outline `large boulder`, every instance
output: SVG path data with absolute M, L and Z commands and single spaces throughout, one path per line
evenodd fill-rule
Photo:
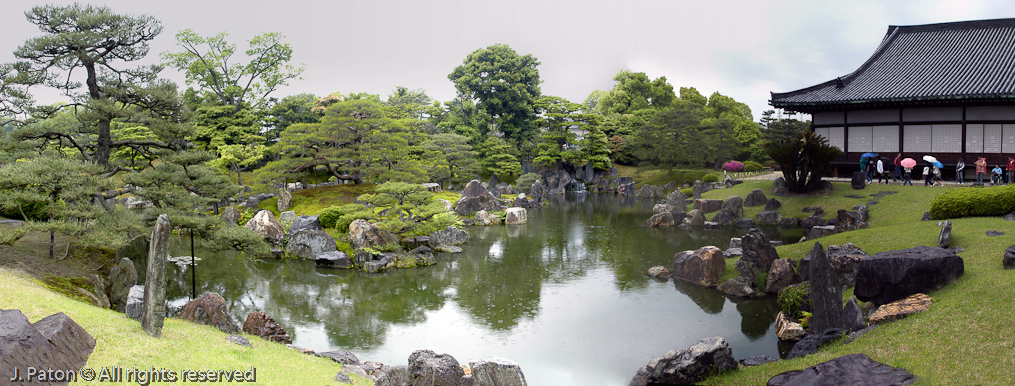
M 303 230 L 317 230 L 324 231 L 324 227 L 319 220 L 319 215 L 314 215 L 310 216 L 302 215 L 295 217 L 289 229 L 289 234 L 291 235 Z
M 694 209 L 698 209 L 704 213 L 709 213 L 721 210 L 725 201 L 716 199 L 695 199 L 694 202 Z
M 501 218 L 497 214 L 490 213 L 485 210 L 481 210 L 476 212 L 473 220 L 475 225 L 482 226 L 498 225 L 502 222 Z
M 290 223 L 290 225 L 295 220 L 296 216 L 294 211 L 290 210 L 288 211 L 284 211 L 280 213 L 278 219 L 280 223 Z
M 398 238 L 392 232 L 378 228 L 376 224 L 360 219 L 356 219 L 350 224 L 349 229 L 350 243 L 356 250 L 360 250 L 364 248 L 383 249 L 381 247 L 393 245 L 398 245 Z
M 860 260 L 859 262 L 854 293 L 859 300 L 872 302 L 876 305 L 882 305 L 919 293 L 927 293 L 941 288 L 957 280 L 964 272 L 964 261 L 953 250 L 936 247 L 920 246 L 902 250 L 882 252 Z
M 849 332 L 854 332 L 859 331 L 867 327 L 867 321 L 862 310 L 858 304 L 855 298 L 850 298 L 847 302 L 843 309 L 843 318 L 845 325 L 845 329 Z
M 860 259 L 868 257 L 866 252 L 851 243 L 843 245 L 832 245 L 828 246 L 827 256 L 834 270 L 839 281 L 843 288 L 849 288 L 854 287 Z
M 750 207 L 756 206 L 765 205 L 768 199 L 765 195 L 761 190 L 756 188 L 749 193 L 744 201 L 743 205 Z
M 769 386 L 837 385 L 864 385 L 897 386 L 909 385 L 916 381 L 916 377 L 906 370 L 901 368 L 897 368 L 875 361 L 864 354 L 851 354 L 834 359 L 800 370 L 794 370 L 781 373 L 774 376 L 765 384 Z
M 478 180 L 472 180 L 467 185 L 461 197 L 455 204 L 455 212 L 462 216 L 468 216 L 481 210 L 485 210 L 489 212 L 499 211 L 504 209 L 499 200 L 497 199 L 485 188 L 481 184 Z
M 353 266 L 352 259 L 344 252 L 335 250 L 335 251 L 324 252 L 316 256 L 315 261 L 315 266 L 322 268 L 349 268 Z
M 812 215 L 805 218 L 800 222 L 800 226 L 806 228 L 811 228 L 815 226 L 824 226 L 828 223 L 821 216 Z
M 736 219 L 732 217 L 728 214 L 726 212 L 720 211 L 712 218 L 711 222 L 715 223 L 718 226 L 732 226 Z
M 933 299 L 924 293 L 919 293 L 878 307 L 869 319 L 869 324 L 873 325 L 886 322 L 897 320 L 913 314 L 929 310 L 931 304 Z
M 829 225 L 825 226 L 815 226 L 811 227 L 807 234 L 807 239 L 815 239 L 826 236 L 832 235 L 838 233 L 836 226 Z
M 226 206 L 222 211 L 220 217 L 229 227 L 236 226 L 241 216 L 241 214 L 238 209 L 234 206 Z
M 463 230 L 460 229 L 453 226 L 449 226 L 443 230 L 435 231 L 429 235 L 433 245 L 439 246 L 444 245 L 450 246 L 463 244 L 467 242 L 469 238 L 469 234 Z
M 12 369 L 20 369 L 22 377 L 26 377 L 29 368 L 37 369 L 42 374 L 77 372 L 85 365 L 96 344 L 95 340 L 79 325 L 63 313 L 56 313 L 30 324 L 27 317 L 19 310 L 0 310 L 0 366 L 2 366 L 2 381 L 18 384 L 24 381 L 12 380 Z M 24 383 L 29 385 L 44 384 L 67 384 L 63 382 L 30 382 Z
M 646 366 L 642 366 L 630 382 L 628 386 L 644 386 L 655 384 L 689 385 L 698 384 L 713 374 L 737 369 L 737 364 L 727 341 L 721 337 L 705 338 L 691 346 L 686 350 L 671 350 L 661 357 L 652 360 Z
M 532 185 L 530 189 L 528 195 L 530 200 L 540 203 L 544 200 L 545 196 L 545 189 L 540 180 L 536 180 Z
M 642 222 L 642 226 L 649 227 L 670 227 L 674 226 L 675 222 L 673 215 L 667 211 L 655 214 L 643 223 Z
M 288 210 L 291 206 L 292 202 L 292 195 L 287 190 L 283 189 L 279 191 L 277 204 L 276 206 L 279 212 L 283 212 Z
M 1010 245 L 1005 251 L 1002 257 L 1002 265 L 1004 269 L 1015 269 L 1015 245 Z
M 778 209 L 782 206 L 782 203 L 778 200 L 774 198 L 770 198 L 765 204 L 765 206 L 764 210 L 767 211 L 774 211 Z
M 243 325 L 243 332 L 258 336 L 264 339 L 285 344 L 291 344 L 292 340 L 284 328 L 275 321 L 272 317 L 261 311 L 256 311 L 250 313 Z
M 756 277 L 761 273 L 767 274 L 771 269 L 772 263 L 779 258 L 778 254 L 774 247 L 764 234 L 763 232 L 756 228 L 752 228 L 741 240 L 743 255 L 736 265 L 737 270 L 744 276 L 752 279 Z
M 110 270 L 108 277 L 109 284 L 108 289 L 109 290 L 108 297 L 111 304 L 116 310 L 123 311 L 127 301 L 128 294 L 131 288 L 137 284 L 138 274 L 133 262 L 129 258 L 124 257 L 117 262 Z
M 142 311 L 140 321 L 144 331 L 155 338 L 160 337 L 166 313 L 167 260 L 169 256 L 169 241 L 172 231 L 172 227 L 166 214 L 162 214 L 157 217 L 155 226 L 152 232 L 143 298 Z
M 527 212 L 525 208 L 516 207 L 512 207 L 505 210 L 505 225 L 514 225 L 523 224 L 527 223 Z
M 448 354 L 437 354 L 430 350 L 417 350 L 410 355 L 408 361 L 408 368 L 411 380 L 410 386 L 459 386 L 464 375 L 464 371 L 457 360 Z
M 271 244 L 276 247 L 280 247 L 284 244 L 286 234 L 285 230 L 279 221 L 274 216 L 272 212 L 265 210 L 261 210 L 245 224 L 245 228 L 261 235 Z
M 331 235 L 321 230 L 306 228 L 291 234 L 285 248 L 286 252 L 292 255 L 307 259 L 317 259 L 319 255 L 328 252 L 337 250 L 337 243 Z
M 734 220 L 742 217 L 743 213 L 744 200 L 739 196 L 730 196 L 725 200 L 721 209 L 722 213 L 726 214 Z
M 698 209 L 693 209 L 688 213 L 688 217 L 684 221 L 689 225 L 696 226 L 700 226 L 704 225 L 705 219 L 704 213 Z
M 229 333 L 237 332 L 237 328 L 227 310 L 226 303 L 223 297 L 217 293 L 210 292 L 204 294 L 200 297 L 189 302 L 182 307 L 180 318 L 199 324 L 214 326 L 224 332 Z
M 863 190 L 866 186 L 866 179 L 865 175 L 863 171 L 858 171 L 852 173 L 851 180 L 851 185 L 853 189 L 858 190 Z
M 124 306 L 124 310 L 127 317 L 136 320 L 140 320 L 144 302 L 144 285 L 135 285 L 130 288 L 126 302 Z
M 793 359 L 806 356 L 817 351 L 821 347 L 839 340 L 845 333 L 844 329 L 827 329 L 820 333 L 813 333 L 809 334 L 795 344 L 788 354 L 786 359 Z
M 811 294 L 810 296 L 813 308 L 812 316 L 809 323 L 809 328 L 819 332 L 828 329 L 843 329 L 845 325 L 843 317 L 842 294 L 842 289 L 837 276 L 821 244 L 816 241 L 809 254 L 810 260 L 809 268 Z
M 469 367 L 471 371 L 471 376 L 475 386 L 527 386 L 527 383 L 519 365 L 511 360 L 500 358 L 489 358 L 482 360 L 469 361 Z
M 774 261 L 766 280 L 765 289 L 765 293 L 777 294 L 790 285 L 797 283 L 793 260 L 786 258 L 782 258 Z
M 720 279 L 726 268 L 726 264 L 722 250 L 713 246 L 706 246 L 694 251 L 683 251 L 675 254 L 672 275 L 675 279 L 680 279 L 708 287 L 715 287 L 720 283 Z
M 686 213 L 687 202 L 686 204 L 687 197 L 678 189 L 667 195 L 665 204 L 668 208 L 671 213 Z
M 758 213 L 755 217 L 755 222 L 760 225 L 781 225 L 783 218 L 782 214 L 776 211 L 772 210 L 773 211 L 765 211 Z

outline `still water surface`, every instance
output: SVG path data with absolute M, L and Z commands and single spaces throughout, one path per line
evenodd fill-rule
M 529 210 L 529 223 L 523 225 L 467 228 L 471 236 L 463 254 L 439 255 L 435 266 L 371 274 L 359 271 L 318 269 L 311 260 L 250 260 L 237 253 L 203 254 L 197 268 L 198 293 L 217 292 L 225 298 L 238 325 L 250 311 L 265 311 L 289 331 L 295 345 L 319 351 L 342 349 L 353 351 L 362 359 L 404 365 L 412 351 L 424 348 L 451 355 L 464 364 L 473 359 L 503 356 L 519 363 L 530 385 L 625 385 L 640 366 L 672 349 L 683 349 L 703 338 L 722 335 L 730 342 L 735 358 L 757 355 L 780 355 L 773 323 L 778 310 L 773 299 L 747 301 L 728 299 L 716 291 L 685 283 L 652 279 L 644 273 L 655 265 L 672 266 L 674 253 L 707 245 L 727 247 L 730 238 L 746 234 L 746 229 L 651 229 L 639 225 L 651 215 L 652 200 L 622 200 L 612 195 L 577 195 L 553 200 L 548 206 Z M 168 294 L 174 307 L 184 305 L 190 296 L 190 271 L 172 266 Z M 762 228 L 771 239 L 791 242 L 800 238 L 801 231 Z M 190 255 L 182 246 L 173 255 Z

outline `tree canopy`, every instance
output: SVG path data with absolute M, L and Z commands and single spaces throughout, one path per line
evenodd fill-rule
M 535 113 L 533 107 L 535 100 L 541 95 L 539 73 L 537 67 L 540 63 L 531 55 L 520 55 L 506 44 L 496 44 L 470 53 L 460 66 L 456 67 L 448 77 L 454 83 L 458 93 L 466 98 L 477 101 L 477 106 L 491 116 L 506 139 L 517 144 L 533 136 Z

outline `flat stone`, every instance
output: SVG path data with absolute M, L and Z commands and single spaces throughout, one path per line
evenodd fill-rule
M 667 268 L 660 266 L 656 266 L 649 269 L 648 272 L 649 276 L 657 278 L 661 278 L 668 279 L 670 276 L 670 272 Z
M 358 365 L 361 363 L 359 359 L 356 355 L 349 351 L 341 350 L 331 350 L 333 351 L 322 352 L 318 352 L 314 354 L 319 357 L 323 357 L 331 359 L 336 362 L 345 365 Z
M 986 236 L 992 237 L 1001 236 L 1005 234 L 1004 232 L 1003 232 L 991 230 L 989 231 L 985 232 Z
M 349 268 L 353 266 L 353 263 L 347 254 L 341 251 L 327 251 L 329 252 L 324 252 L 316 256 L 315 263 L 316 266 L 322 268 Z
M 897 368 L 875 361 L 864 354 L 851 354 L 812 366 L 802 370 L 787 371 L 776 375 L 767 381 L 766 386 L 795 386 L 818 385 L 863 385 L 896 386 L 910 385 L 918 379 L 905 369 Z
M 786 359 L 793 359 L 805 356 L 815 352 L 821 347 L 842 338 L 845 332 L 843 329 L 828 329 L 821 333 L 813 333 L 808 335 L 793 346 Z
M 903 299 L 899 300 L 880 306 L 872 315 L 869 320 L 869 324 L 873 325 L 886 322 L 897 320 L 916 313 L 928 311 L 933 299 L 927 295 L 922 293 L 918 293 Z
M 242 336 L 236 334 L 227 336 L 226 340 L 231 343 L 246 347 L 253 348 L 253 347 L 249 340 Z
M 739 360 L 739 365 L 746 367 L 753 366 L 757 366 L 778 361 L 778 359 L 774 357 L 766 355 L 761 355 L 759 356 L 752 356 Z

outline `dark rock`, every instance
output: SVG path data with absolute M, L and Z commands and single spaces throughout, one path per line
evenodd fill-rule
M 795 228 L 800 226 L 800 220 L 799 218 L 791 217 L 786 218 L 784 217 L 780 223 L 781 226 L 787 228 Z
M 905 369 L 893 367 L 873 360 L 864 354 L 852 354 L 844 356 L 803 369 L 784 372 L 776 375 L 767 382 L 766 386 L 795 386 L 818 385 L 859 385 L 900 386 L 911 385 L 918 379 Z
M 719 284 L 719 280 L 726 268 L 725 260 L 721 250 L 713 246 L 706 246 L 694 251 L 683 251 L 675 254 L 672 275 L 675 279 L 679 279 L 709 287 L 714 287 Z
M 763 232 L 756 228 L 752 228 L 747 234 L 741 238 L 741 243 L 743 251 L 743 255 L 737 263 L 736 268 L 742 275 L 752 279 L 761 273 L 768 273 L 771 269 L 772 263 L 779 258 L 778 254 Z
M 333 380 L 340 383 L 352 384 L 353 383 L 350 377 L 346 374 L 342 372 L 338 372 L 334 378 L 333 376 Z
M 837 276 L 821 244 L 816 241 L 809 254 L 810 260 L 809 269 L 811 293 L 811 298 L 813 309 L 813 313 L 809 324 L 811 329 L 815 331 L 823 331 L 827 329 L 840 329 L 844 328 L 842 301 L 842 289 Z
M 124 310 L 127 317 L 136 320 L 140 320 L 144 302 L 144 286 L 140 285 L 135 285 L 130 288 L 126 302 L 124 306 Z
M 807 235 L 808 239 L 814 239 L 830 235 L 836 234 L 838 231 L 836 226 L 815 226 L 810 228 L 810 230 Z
M 229 333 L 235 332 L 238 330 L 233 321 L 226 308 L 226 303 L 223 297 L 219 294 L 210 292 L 204 294 L 200 297 L 189 302 L 183 306 L 180 316 L 183 319 L 199 324 L 214 326 L 224 332 Z
M 699 180 L 697 180 L 693 183 L 692 188 L 692 198 L 695 200 L 701 199 L 701 194 L 705 192 L 703 183 Z
M 743 205 L 750 207 L 756 206 L 765 205 L 768 200 L 764 193 L 763 193 L 761 189 L 753 189 L 747 196 L 744 200 Z
M 768 274 L 765 286 L 765 292 L 772 294 L 777 294 L 785 288 L 797 282 L 796 274 L 793 268 L 794 263 L 791 259 L 785 258 L 774 260 L 770 273 Z
M 226 206 L 222 211 L 220 218 L 225 222 L 228 227 L 236 226 L 241 214 L 238 209 L 234 206 Z
M 274 194 L 264 193 L 249 197 L 244 206 L 246 210 L 252 210 L 256 209 L 259 205 L 261 201 L 271 198 L 276 196 Z
M 304 215 L 297 216 L 290 225 L 289 232 L 290 235 L 294 234 L 302 230 L 317 230 L 324 231 L 324 227 L 319 220 L 319 215 L 315 215 L 310 216 Z
M 459 245 L 467 242 L 469 238 L 469 234 L 463 230 L 460 229 L 453 226 L 449 226 L 443 230 L 433 232 L 429 235 L 433 245 L 446 245 L 450 246 L 455 245 Z
M 349 268 L 353 266 L 353 262 L 345 252 L 335 250 L 333 251 L 324 252 L 316 256 L 315 261 L 315 266 L 322 268 Z M 368 254 L 368 252 L 363 252 Z
M 866 179 L 864 171 L 856 171 L 858 172 L 853 172 L 851 180 L 851 185 L 854 190 L 860 190 L 865 189 L 866 185 Z
M 786 197 L 790 196 L 792 192 L 787 188 L 785 187 L 778 187 L 773 190 L 773 195 L 782 197 Z
M 857 303 L 855 298 L 850 298 L 844 307 L 843 314 L 844 326 L 847 332 L 852 332 L 859 331 L 867 327 L 866 319 L 863 312 Z
M 291 234 L 288 241 L 285 246 L 285 251 L 292 255 L 307 259 L 316 259 L 318 256 L 327 252 L 337 251 L 337 244 L 333 237 L 329 234 L 322 230 L 306 229 L 303 229 Z
M 822 226 L 826 225 L 826 221 L 822 217 L 814 215 L 811 215 L 801 220 L 800 226 L 806 228 L 811 228 L 815 226 Z
M 455 212 L 462 216 L 469 216 L 481 210 L 492 212 L 503 210 L 504 208 L 496 198 L 485 188 L 484 189 L 478 180 L 472 180 L 467 185 L 460 199 L 455 203 Z
M 922 217 L 921 220 L 922 221 L 930 221 L 931 219 L 930 213 L 929 212 L 925 212 Z
M 292 344 L 292 339 L 284 328 L 275 321 L 272 317 L 261 311 L 256 311 L 250 313 L 243 325 L 243 332 L 258 336 L 264 339 L 285 344 Z
M 756 366 L 764 364 L 778 361 L 778 359 L 767 355 L 762 355 L 760 356 L 751 356 L 740 360 L 739 364 L 746 367 L 751 366 Z
M 1015 244 L 1007 248 L 1003 254 L 1002 263 L 1004 269 L 1015 269 Z
M 695 199 L 693 208 L 701 211 L 704 213 L 709 213 L 717 211 L 722 209 L 724 203 L 723 200 L 713 199 Z
M 784 188 L 785 188 L 785 181 L 784 177 L 777 177 L 773 182 L 773 189 Z
M 227 341 L 234 344 L 251 348 L 253 348 L 253 346 L 248 339 L 242 336 L 233 334 L 235 335 L 230 335 L 226 337 Z
M 806 356 L 817 351 L 820 347 L 836 341 L 841 338 L 845 333 L 845 329 L 826 329 L 821 333 L 811 333 L 795 344 L 785 359 L 793 359 Z
M 426 246 L 421 246 L 409 251 L 409 256 L 414 257 L 419 265 L 432 265 L 436 263 L 433 251 L 432 249 Z
M 371 260 L 373 261 L 368 261 L 363 264 L 363 269 L 369 273 L 376 273 L 382 271 L 386 267 L 387 263 L 383 261 L 377 260 Z
M 776 225 L 781 224 L 783 219 L 782 214 L 776 211 L 764 211 L 759 213 L 755 216 L 755 220 L 757 224 L 764 225 Z
M 737 219 L 743 216 L 743 212 L 744 200 L 739 196 L 729 196 L 723 203 L 721 211 L 733 219 Z
M 876 305 L 882 305 L 918 293 L 927 293 L 941 288 L 957 280 L 964 272 L 964 261 L 952 250 L 935 247 L 920 246 L 912 248 L 879 253 L 860 260 L 854 293 L 859 300 L 872 302 Z
M 716 223 L 719 226 L 728 226 L 733 225 L 735 219 L 729 215 L 725 212 L 719 212 L 713 217 L 712 222 Z
M 473 384 L 477 386 L 527 386 L 525 378 L 518 364 L 510 360 L 498 358 L 489 358 L 484 360 L 472 361 L 469 362 Z
M 782 203 L 778 200 L 774 198 L 770 198 L 765 204 L 765 211 L 774 211 L 778 209 L 782 206 Z
M 152 232 L 144 291 L 141 318 L 142 330 L 154 337 L 160 337 L 166 313 L 166 300 L 165 296 L 167 279 L 167 260 L 169 256 L 169 241 L 172 231 L 172 227 L 166 214 L 161 214 L 157 218 L 155 226 Z
M 1015 221 L 1015 212 L 1013 212 L 1003 216 L 1003 219 L 1007 221 Z
M 138 274 L 132 261 L 125 257 L 119 260 L 110 270 L 108 277 L 109 284 L 108 289 L 108 298 L 111 304 L 116 310 L 120 311 L 124 310 L 130 288 L 137 284 Z
M 618 186 L 618 195 L 624 197 L 633 195 L 635 183 L 631 182 L 629 183 L 623 183 Z
M 729 279 L 718 286 L 717 289 L 721 292 L 725 294 L 739 298 L 743 298 L 747 299 L 760 297 L 764 295 L 764 293 L 756 290 L 754 287 L 755 284 L 752 278 L 744 276 L 737 276 L 737 277 Z
M 848 195 L 844 195 L 844 197 L 849 198 L 855 198 L 860 199 L 867 198 L 864 196 L 853 194 L 846 194 Z
M 692 209 L 688 214 L 688 218 L 684 221 L 689 225 L 696 226 L 700 226 L 704 225 L 705 219 L 704 213 L 697 209 Z
M 755 220 L 751 219 L 739 219 L 735 221 L 733 225 L 740 228 L 753 228 L 757 226 L 757 224 Z
M 1005 234 L 1004 232 L 991 230 L 985 232 L 986 236 L 992 237 L 1001 236 Z
M 643 223 L 642 222 L 642 226 L 649 227 L 672 227 L 674 224 L 674 218 L 670 212 L 663 212 L 655 214 Z
M 77 372 L 85 365 L 96 344 L 95 340 L 79 325 L 63 313 L 57 313 L 46 317 L 32 324 L 20 310 L 0 310 L 0 363 L 3 367 L 3 381 L 9 381 L 12 369 L 21 369 L 21 376 L 25 378 L 30 366 L 44 374 L 48 371 Z M 29 382 L 25 384 L 65 384 L 67 383 Z
M 641 367 L 629 384 L 629 386 L 644 386 L 655 384 L 689 385 L 700 383 L 712 374 L 736 369 L 737 365 L 727 341 L 721 337 L 705 338 L 691 346 L 686 350 L 671 350 L 661 357 L 654 359 L 645 366 Z
M 858 265 L 860 260 L 867 257 L 867 253 L 862 250 L 851 243 L 844 245 L 830 245 L 827 252 L 828 258 L 834 270 L 839 281 L 843 288 L 849 288 L 855 286 L 856 275 L 858 270 Z
M 673 191 L 668 195 L 667 195 L 665 204 L 671 213 L 675 214 L 678 213 L 685 213 L 687 206 L 687 197 L 679 189 Z
M 450 355 L 444 354 L 439 355 L 430 350 L 417 350 L 410 355 L 408 361 L 408 368 L 411 381 L 410 386 L 459 386 L 462 378 L 465 374 L 458 361 Z
M 341 350 L 331 350 L 333 351 L 321 352 L 315 353 L 314 355 L 319 357 L 323 357 L 331 359 L 336 362 L 345 365 L 360 365 L 361 363 L 359 359 L 356 355 L 349 351 Z

